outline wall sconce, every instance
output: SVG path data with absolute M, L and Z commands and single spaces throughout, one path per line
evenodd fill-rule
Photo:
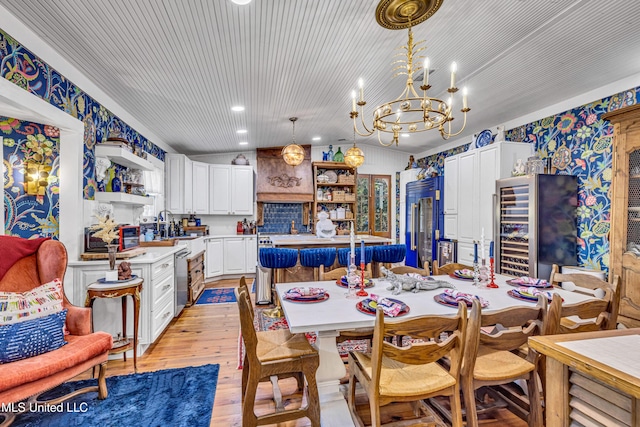
M 51 169 L 52 169 L 50 165 L 38 164 L 40 163 L 27 162 L 26 167 L 25 181 L 26 183 L 26 193 L 29 195 L 44 196 L 48 184 L 48 180 Z

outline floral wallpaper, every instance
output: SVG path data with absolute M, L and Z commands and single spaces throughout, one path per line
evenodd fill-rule
M 58 237 L 59 185 L 58 177 L 59 165 L 59 131 L 56 127 L 29 122 L 23 122 L 10 118 L 0 117 L 0 134 L 3 138 L 4 190 L 4 203 L 5 207 L 4 228 L 6 234 L 27 238 L 36 237 Z M 48 185 L 44 195 L 35 196 L 26 194 L 25 167 L 30 160 L 52 166 L 48 179 Z
M 579 205 L 577 209 L 578 245 L 578 266 L 607 271 L 610 263 L 608 234 L 610 229 L 610 209 L 611 205 L 610 190 L 612 174 L 612 142 L 613 126 L 601 119 L 601 114 L 638 103 L 638 87 L 605 98 L 504 132 L 506 140 L 534 143 L 539 157 L 548 160 L 551 167 L 550 173 L 573 175 L 578 176 L 579 194 Z M 433 165 L 441 175 L 444 157 L 466 151 L 470 145 L 468 144 L 418 160 L 418 164 L 423 168 Z
M 112 136 L 128 141 L 135 151 L 145 152 L 163 161 L 165 157 L 166 152 L 140 134 L 55 70 L 32 53 L 9 35 L 0 29 L 0 76 L 8 80 L 80 120 L 84 123 L 83 188 L 83 198 L 92 200 L 97 189 L 95 174 L 95 161 L 94 146 Z M 49 221 L 43 212 L 33 212 L 19 220 L 26 223 L 31 228 L 37 228 L 38 221 Z M 9 156 L 12 150 L 5 145 L 3 159 L 6 164 L 11 162 Z M 14 137 L 9 137 L 7 132 L 14 132 L 1 128 L 3 136 L 13 139 L 17 145 L 26 146 Z M 28 127 L 32 124 L 24 124 L 23 133 Z M 5 176 L 5 193 L 8 181 Z M 45 126 L 37 125 L 43 132 Z M 57 209 L 54 209 L 55 216 L 57 220 Z M 37 137 L 38 133 L 31 135 Z

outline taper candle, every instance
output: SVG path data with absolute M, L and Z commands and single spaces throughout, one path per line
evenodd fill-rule
M 364 264 L 365 262 L 365 243 L 363 239 L 361 242 L 361 264 Z
M 354 226 L 353 222 L 351 222 L 350 229 L 350 249 L 351 253 L 355 255 L 355 241 Z
M 477 263 L 478 261 L 478 245 L 476 241 L 474 241 L 474 263 Z
M 489 253 L 489 257 L 492 258 L 494 257 L 494 242 L 492 241 L 490 242 Z

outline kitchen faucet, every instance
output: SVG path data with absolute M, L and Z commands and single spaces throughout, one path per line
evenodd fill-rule
M 166 223 L 165 230 L 165 237 L 168 238 L 169 236 L 169 223 L 168 217 L 162 216 L 163 212 L 171 216 L 171 221 L 175 220 L 173 215 L 170 211 L 165 209 L 166 210 L 161 210 L 158 215 L 157 227 L 157 231 L 158 235 L 162 238 L 160 234 L 160 225 L 161 223 L 160 219 L 161 215 L 164 219 L 162 222 Z

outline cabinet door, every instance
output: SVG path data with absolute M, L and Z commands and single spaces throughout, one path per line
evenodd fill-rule
M 224 238 L 224 257 L 223 264 L 224 266 L 223 270 L 224 274 L 244 274 L 246 269 L 245 262 L 246 264 L 245 242 L 244 238 Z
M 477 166 L 475 152 L 465 153 L 460 155 L 458 165 L 459 169 L 458 180 L 458 239 L 474 239 L 476 233 L 478 221 L 477 202 L 478 198 L 477 189 Z
M 457 214 L 458 210 L 458 181 L 459 177 L 458 170 L 458 164 L 459 156 L 446 157 L 444 161 L 444 214 Z
M 230 191 L 231 207 L 231 213 L 235 215 L 252 215 L 254 210 L 254 188 L 253 171 L 252 167 L 231 167 L 231 187 Z
M 177 214 L 186 213 L 184 205 L 184 156 L 180 155 L 166 155 L 166 187 L 167 192 L 166 203 L 167 209 L 173 213 Z
M 479 226 L 480 230 L 476 230 L 475 240 L 482 238 L 482 231 L 484 231 L 485 244 L 488 245 L 493 238 L 494 234 L 494 216 L 496 201 L 495 202 L 496 181 L 499 177 L 499 161 L 500 151 L 498 146 L 489 146 L 478 152 L 478 167 L 479 171 L 478 176 L 479 189 L 478 194 L 479 199 L 477 212 Z
M 209 278 L 219 276 L 223 274 L 223 258 L 224 254 L 223 245 L 223 239 L 209 239 L 206 244 L 206 254 L 205 258 L 206 262 L 206 278 Z
M 193 178 L 192 194 L 193 200 L 193 211 L 197 214 L 209 214 L 209 164 L 198 162 L 193 162 L 192 174 Z
M 210 214 L 221 214 L 226 215 L 231 214 L 231 203 L 230 205 L 231 194 L 230 190 L 231 186 L 231 165 L 209 165 L 210 191 L 210 206 L 209 210 Z
M 184 196 L 184 212 L 189 213 L 193 213 L 193 195 L 192 191 L 193 185 L 193 163 L 190 159 L 185 156 L 184 167 L 184 184 L 180 190 Z
M 258 254 L 257 249 L 257 240 L 254 236 L 250 238 L 245 238 L 245 252 L 246 256 L 245 263 L 245 273 L 255 273 L 256 271 L 257 258 Z

